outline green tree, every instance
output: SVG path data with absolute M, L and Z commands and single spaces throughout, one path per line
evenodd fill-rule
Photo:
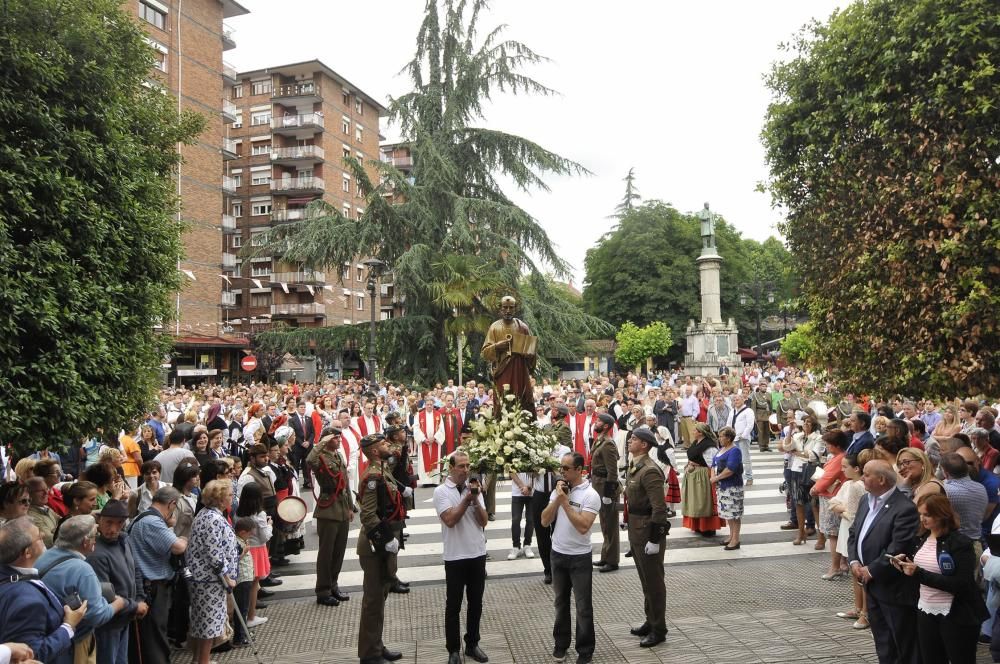
M 519 296 L 523 316 L 531 326 L 532 318 L 563 327 L 571 326 L 585 334 L 605 332 L 606 324 L 576 309 L 550 310 L 556 299 L 540 268 L 546 264 L 559 277 L 568 270 L 542 227 L 500 188 L 498 176 L 509 178 L 520 190 L 547 189 L 541 175 L 586 174 L 585 168 L 521 137 L 475 125 L 483 119 L 484 103 L 499 92 L 549 94 L 553 91 L 520 71 L 544 60 L 522 43 L 502 38 L 502 26 L 478 38 L 478 19 L 486 4 L 483 0 L 428 0 L 413 59 L 404 69 L 413 83 L 413 90 L 390 103 L 390 115 L 399 125 L 413 157 L 412 180 L 390 166 L 376 161 L 368 165 L 380 173 L 377 185 L 362 164 L 347 158 L 367 203 L 362 220 L 345 218 L 333 205 L 315 204 L 312 218 L 278 228 L 265 251 L 308 266 L 338 266 L 360 255 L 383 259 L 393 270 L 395 287 L 405 298 L 406 316 L 380 323 L 381 364 L 387 376 L 430 384 L 449 375 L 449 330 L 456 328 L 453 302 L 462 302 L 462 324 L 470 334 L 497 316 L 493 303 L 506 292 Z M 448 271 L 448 256 L 471 257 L 465 268 L 490 271 L 462 285 Z M 525 275 L 533 286 L 531 294 L 518 292 Z M 545 344 L 560 342 L 533 328 Z M 402 202 L 393 205 L 384 194 L 394 192 Z M 308 333 L 316 340 L 333 333 L 317 331 Z
M 177 143 L 193 140 L 203 124 L 200 117 L 176 115 L 175 101 L 143 85 L 154 61 L 140 29 L 115 0 L 6 0 L 0 9 L 0 48 L 4 63 L 0 77 L 0 106 L 4 119 L 0 132 L 0 409 L 9 415 L 0 421 L 0 438 L 22 455 L 40 448 L 61 449 L 67 442 L 101 427 L 116 429 L 149 408 L 159 380 L 158 368 L 170 343 L 152 329 L 170 316 L 170 292 L 178 288 L 177 264 L 181 249 L 171 175 L 177 162 Z
M 785 360 L 796 366 L 816 366 L 815 359 L 817 347 L 817 343 L 815 327 L 812 322 L 806 322 L 789 332 L 781 342 L 780 351 Z
M 655 356 L 665 356 L 673 344 L 671 329 L 661 321 L 655 321 L 644 327 L 640 328 L 630 321 L 626 321 L 621 326 L 616 336 L 616 346 L 615 356 L 616 360 L 629 367 L 639 367 L 647 360 Z
M 623 180 L 626 184 L 624 197 L 621 202 L 615 207 L 615 213 L 611 216 L 614 218 L 620 218 L 634 210 L 641 200 L 641 196 L 636 188 L 635 183 L 634 168 L 630 168 L 629 172 Z
M 854 389 L 948 396 L 1000 391 L 1000 287 L 1000 164 L 1000 103 L 1000 38 L 996 3 L 991 0 L 871 0 L 852 4 L 825 23 L 807 27 L 788 47 L 789 59 L 774 66 L 768 81 L 774 96 L 762 135 L 770 168 L 769 189 L 776 204 L 788 210 L 784 230 L 803 279 L 803 295 L 815 324 L 818 363 L 831 367 L 840 380 Z

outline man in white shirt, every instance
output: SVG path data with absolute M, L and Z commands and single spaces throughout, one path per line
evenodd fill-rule
M 575 645 L 578 655 L 577 664 L 589 664 L 592 660 L 595 644 L 592 599 L 592 551 L 590 530 L 601 507 L 601 498 L 583 476 L 585 460 L 582 454 L 574 452 L 561 456 L 562 479 L 558 480 L 541 518 L 543 527 L 553 526 L 550 558 L 555 599 L 555 623 L 553 631 L 555 642 L 553 658 L 561 663 L 570 644 L 571 617 L 569 603 L 571 592 L 575 594 L 577 619 Z
M 165 484 L 172 484 L 174 472 L 181 461 L 186 458 L 194 458 L 193 452 L 183 446 L 185 442 L 185 432 L 181 429 L 176 429 L 167 436 L 168 448 L 158 453 L 154 459 L 161 464 L 161 482 Z
M 445 628 L 446 634 L 446 646 L 449 652 L 448 664 L 462 664 L 461 649 L 460 615 L 463 593 L 468 598 L 464 654 L 478 662 L 487 662 L 488 658 L 479 646 L 482 605 L 486 575 L 486 541 L 484 532 L 488 519 L 480 483 L 475 477 L 470 478 L 470 463 L 468 455 L 458 450 L 448 460 L 450 471 L 443 484 L 436 487 L 433 497 L 435 509 L 441 521 L 446 582 Z
M 744 396 L 736 393 L 733 397 L 733 410 L 729 424 L 736 432 L 735 442 L 741 452 L 744 470 L 744 482 L 747 487 L 752 486 L 753 479 L 750 449 L 750 444 L 755 422 L 753 409 L 746 405 Z
M 686 448 L 691 445 L 693 441 L 693 433 L 696 422 L 696 418 L 700 411 L 700 405 L 698 400 L 694 393 L 694 388 L 690 386 L 683 386 L 681 390 L 682 397 L 680 401 L 680 416 L 681 414 L 680 431 L 683 444 Z

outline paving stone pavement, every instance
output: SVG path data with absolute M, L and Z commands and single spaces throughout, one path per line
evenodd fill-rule
M 668 641 L 652 649 L 641 649 L 628 629 L 642 622 L 641 590 L 634 568 L 594 576 L 593 599 L 598 638 L 593 664 L 720 664 L 789 663 L 832 664 L 877 662 L 870 632 L 853 630 L 849 621 L 835 618 L 835 612 L 849 607 L 852 593 L 847 580 L 823 581 L 818 577 L 824 572 L 828 554 L 818 554 L 667 566 Z M 261 661 L 270 664 L 354 664 L 361 595 L 358 591 L 339 607 L 319 607 L 312 600 L 294 599 L 273 602 L 263 613 L 270 621 L 255 630 Z M 482 623 L 482 647 L 494 664 L 540 664 L 552 662 L 552 590 L 537 577 L 487 580 Z M 416 585 L 409 595 L 389 595 L 384 639 L 387 646 L 404 652 L 403 664 L 443 664 L 447 661 L 443 621 L 444 585 Z M 256 661 L 249 647 L 215 657 L 219 664 L 252 664 Z M 176 653 L 173 664 L 187 664 L 192 660 L 187 653 Z M 980 645 L 978 662 L 990 662 L 988 648 Z M 576 655 L 571 649 L 566 661 L 573 662 Z

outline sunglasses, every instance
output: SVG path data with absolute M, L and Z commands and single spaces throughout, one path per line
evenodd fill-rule
M 562 471 L 576 470 L 575 466 L 561 465 L 560 467 Z

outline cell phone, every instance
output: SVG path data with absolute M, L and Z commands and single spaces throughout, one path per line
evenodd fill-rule
M 68 586 L 66 589 L 67 593 L 63 603 L 74 611 L 78 610 L 82 605 L 82 601 L 75 586 Z

